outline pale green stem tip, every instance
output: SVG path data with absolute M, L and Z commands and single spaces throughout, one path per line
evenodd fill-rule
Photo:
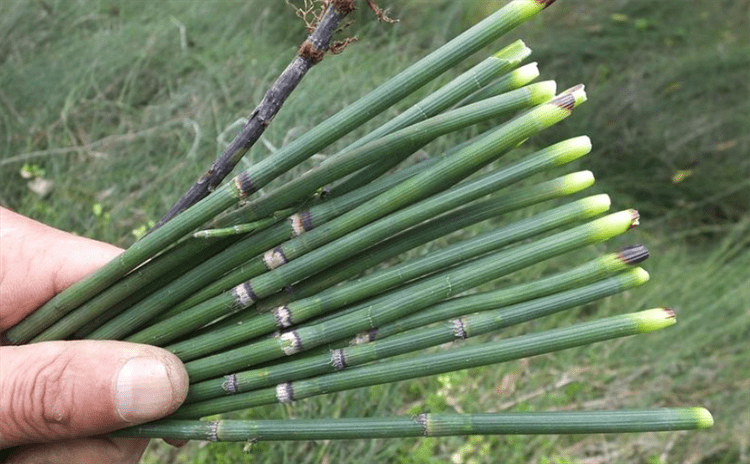
M 591 237 L 595 242 L 605 241 L 615 236 L 622 234 L 637 225 L 639 216 L 637 210 L 631 209 L 611 214 L 595 221 L 591 223 L 592 228 Z
M 611 200 L 608 194 L 597 194 L 580 200 L 588 214 L 588 216 L 593 216 L 597 214 L 603 213 L 609 210 L 611 206 Z
M 711 428 L 714 424 L 714 420 L 711 413 L 706 409 L 701 407 L 691 408 L 690 412 L 694 414 L 697 419 L 697 423 L 699 428 Z
M 556 158 L 558 165 L 566 164 L 574 160 L 586 155 L 591 152 L 592 148 L 591 139 L 587 136 L 579 136 L 558 143 L 554 146 L 559 147 L 559 153 L 557 153 Z
M 618 253 L 612 253 L 601 257 L 599 260 L 602 266 L 609 272 L 618 272 L 628 267 L 628 265 L 625 261 L 621 259 Z
M 676 322 L 675 314 L 673 310 L 668 308 L 657 308 L 638 312 L 631 315 L 633 317 L 637 320 L 639 326 L 639 330 L 643 333 L 659 330 L 675 324 Z
M 557 87 L 556 82 L 551 80 L 531 84 L 525 87 L 531 96 L 531 104 L 540 104 L 549 101 L 555 96 Z
M 524 17 L 528 18 L 540 12 L 544 8 L 543 4 L 536 0 L 515 0 L 503 8 L 502 7 L 501 11 L 506 11 L 514 9 L 520 14 Z
M 635 267 L 628 271 L 631 275 L 636 286 L 639 286 L 644 284 L 650 280 L 650 274 L 644 269 L 640 267 Z
M 565 195 L 571 195 L 587 188 L 594 184 L 595 181 L 593 173 L 587 170 L 569 174 L 558 178 L 561 183 L 561 193 Z
M 540 73 L 537 62 L 533 62 L 516 69 L 510 73 L 510 79 L 513 84 L 516 88 L 524 86 L 538 77 L 539 77 Z
M 517 40 L 501 50 L 495 53 L 493 57 L 498 59 L 518 61 L 519 62 L 528 57 L 533 51 L 521 40 Z

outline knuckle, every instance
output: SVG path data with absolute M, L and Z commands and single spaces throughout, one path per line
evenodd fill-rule
M 65 350 L 37 367 L 34 375 L 28 377 L 28 384 L 23 387 L 19 405 L 22 415 L 20 419 L 29 431 L 42 438 L 55 438 L 63 435 L 73 416 L 75 402 L 74 375 L 70 372 L 71 358 Z

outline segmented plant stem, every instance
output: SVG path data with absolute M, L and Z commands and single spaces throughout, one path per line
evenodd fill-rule
M 660 329 L 674 324 L 674 313 L 670 310 L 659 308 L 641 312 L 616 316 L 562 328 L 477 345 L 458 348 L 442 352 L 404 359 L 391 360 L 299 381 L 283 383 L 272 388 L 258 390 L 186 405 L 179 408 L 173 416 L 180 419 L 201 417 L 214 414 L 275 403 L 285 403 L 322 394 L 399 381 L 498 363 L 590 344 L 610 339 L 634 335 Z
M 637 218 L 635 211 L 628 209 L 534 242 L 499 252 L 447 270 L 378 297 L 358 304 L 358 309 L 332 320 L 290 330 L 273 339 L 267 339 L 225 352 L 186 363 L 186 368 L 193 382 L 225 374 L 275 359 L 291 355 L 376 327 L 486 282 L 529 265 L 586 245 L 600 242 L 629 230 Z
M 336 349 L 327 353 L 250 371 L 230 375 L 223 379 L 208 381 L 192 385 L 186 402 L 202 401 L 214 397 L 244 392 L 281 383 L 343 370 L 374 361 L 416 351 L 440 344 L 472 337 L 518 324 L 583 304 L 639 286 L 647 281 L 647 273 L 638 268 L 607 279 L 556 294 L 509 306 L 493 306 L 496 310 L 469 303 L 473 301 L 464 299 L 453 303 L 455 318 L 435 327 L 420 327 L 383 340 Z M 464 316 L 485 309 L 484 313 Z
M 486 435 L 625 433 L 634 433 L 701 429 L 713 426 L 713 418 L 705 408 L 672 408 L 670 409 L 602 411 L 522 412 L 461 415 L 421 414 L 415 416 L 386 418 L 281 420 L 260 420 L 254 421 L 226 420 L 212 421 L 166 420 L 125 429 L 110 435 L 116 436 L 150 438 L 168 438 L 184 440 L 227 441 L 247 442 L 285 440 L 323 440 Z

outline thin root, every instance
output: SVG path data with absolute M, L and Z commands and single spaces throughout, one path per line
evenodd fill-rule
M 393 23 L 398 22 L 398 20 L 391 18 L 387 15 L 388 9 L 384 10 L 378 7 L 374 0 L 367 0 L 368 7 L 373 11 L 381 22 Z

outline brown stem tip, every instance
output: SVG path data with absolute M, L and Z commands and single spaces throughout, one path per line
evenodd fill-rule
M 257 190 L 252 181 L 249 175 L 246 171 L 242 171 L 239 175 L 235 177 L 233 181 L 238 194 L 240 200 L 244 200 L 248 196 L 252 194 Z
M 570 93 L 566 93 L 558 96 L 553 99 L 550 103 L 555 105 L 561 108 L 566 110 L 571 111 L 575 106 L 576 101 L 574 96 Z
M 571 111 L 576 105 L 579 98 L 583 97 L 585 102 L 584 84 L 579 84 L 561 93 L 553 99 L 550 103 L 566 110 Z
M 629 246 L 623 249 L 618 253 L 618 257 L 625 263 L 629 265 L 634 265 L 644 261 L 649 258 L 649 251 L 644 245 L 638 244 L 637 245 Z
M 555 2 L 557 0 L 535 0 L 542 5 L 545 9 Z
M 676 318 L 676 310 L 673 308 L 663 308 L 664 313 L 665 312 L 668 319 L 672 319 Z
M 638 211 L 634 209 L 630 209 L 632 210 L 629 210 L 631 214 L 631 224 L 630 229 L 637 227 L 640 223 L 639 224 L 640 215 Z

